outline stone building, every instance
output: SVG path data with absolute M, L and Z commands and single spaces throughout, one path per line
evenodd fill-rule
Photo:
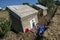
M 48 15 L 47 14 L 47 10 L 48 8 L 44 6 L 39 4 L 35 4 L 34 7 L 36 9 L 40 11 L 40 15 L 41 14 L 44 16 Z
M 25 29 L 25 28 L 29 28 L 30 31 L 33 27 L 33 25 L 35 26 L 38 22 L 38 20 L 37 15 L 38 11 L 27 5 L 14 5 L 12 6 L 7 6 L 7 8 L 10 14 L 13 21 L 12 22 L 12 28 L 17 31 L 20 32 L 18 31 L 23 31 L 24 33 Z M 33 24 L 33 23 L 34 23 L 35 24 Z

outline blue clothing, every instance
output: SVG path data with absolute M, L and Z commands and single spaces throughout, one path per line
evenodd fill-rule
M 40 26 L 39 29 L 39 35 L 42 36 L 46 28 L 44 26 Z

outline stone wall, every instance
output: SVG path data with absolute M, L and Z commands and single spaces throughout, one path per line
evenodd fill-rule
M 35 18 L 36 23 L 38 23 L 38 19 L 36 14 L 31 14 L 33 15 L 30 15 L 21 19 L 22 23 L 23 29 L 27 28 L 31 29 L 30 20 L 34 18 Z

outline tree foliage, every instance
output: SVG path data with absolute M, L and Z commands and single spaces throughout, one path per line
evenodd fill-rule
M 10 29 L 11 24 L 11 20 L 6 20 L 6 18 L 0 18 L 0 36 L 2 36 L 6 34 Z
M 46 6 L 47 2 L 46 0 L 38 0 L 39 4 L 41 4 L 45 6 Z
M 48 9 L 49 12 L 52 11 L 53 8 L 55 3 L 54 0 L 38 0 L 39 4 L 41 4 L 49 8 Z
M 23 5 L 29 5 L 29 3 L 23 3 Z

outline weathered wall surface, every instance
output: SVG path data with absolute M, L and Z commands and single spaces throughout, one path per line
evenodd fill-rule
M 21 19 L 22 23 L 23 29 L 27 28 L 31 29 L 30 20 L 34 18 L 35 18 L 36 23 L 38 23 L 38 19 L 36 14 L 32 14 L 34 15 L 30 15 L 26 17 Z

